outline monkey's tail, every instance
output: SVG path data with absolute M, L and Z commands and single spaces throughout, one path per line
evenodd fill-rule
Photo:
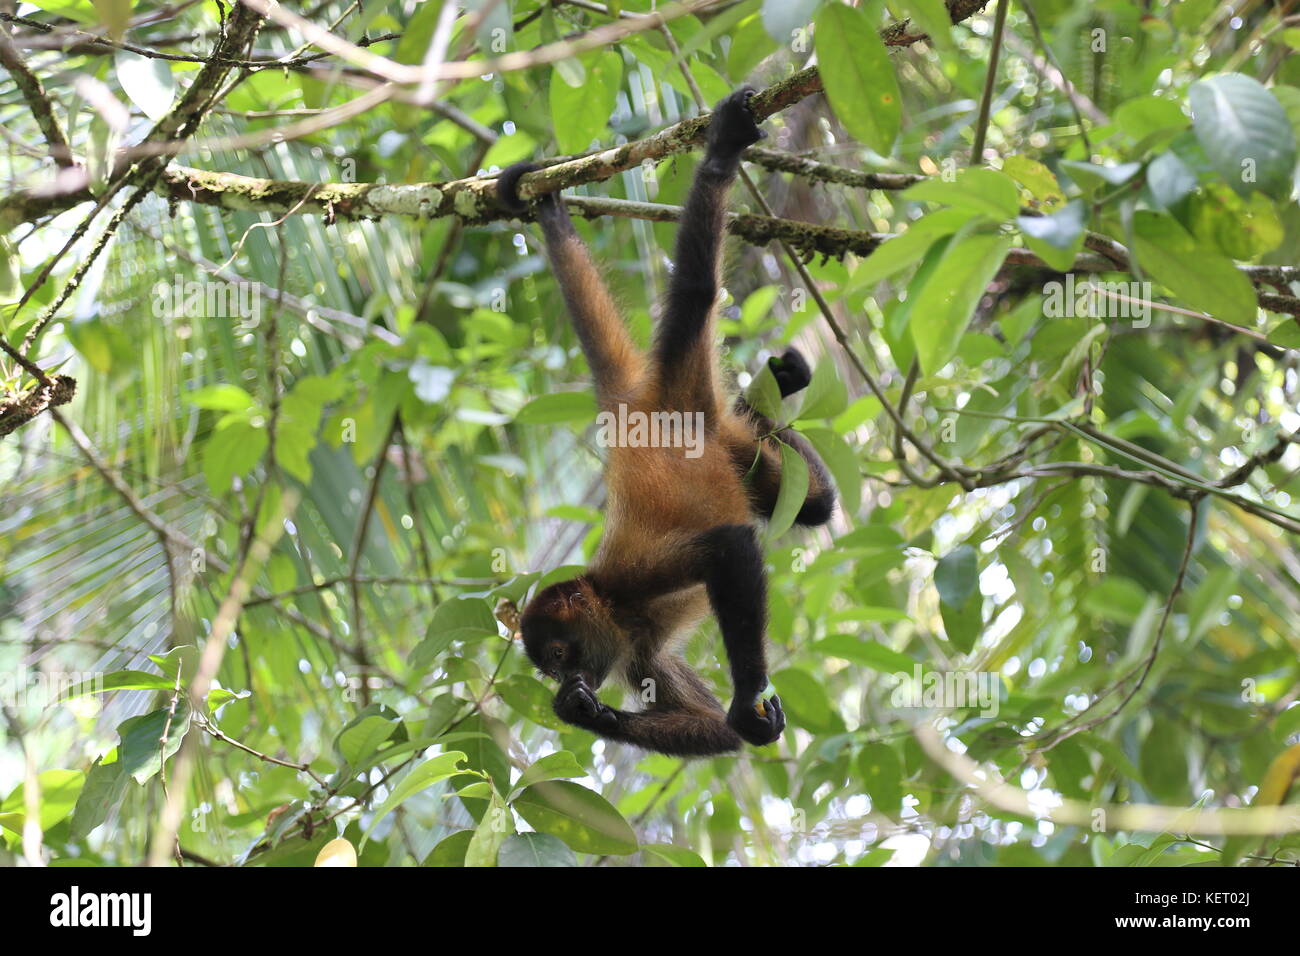
M 529 162 L 519 162 L 508 167 L 498 174 L 496 185 L 496 193 L 498 200 L 504 208 L 513 213 L 522 213 L 528 210 L 529 204 L 518 196 L 518 181 L 525 174 L 544 168 L 537 164 Z

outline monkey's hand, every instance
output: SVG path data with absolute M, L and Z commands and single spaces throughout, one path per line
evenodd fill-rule
M 784 713 L 778 696 L 775 695 L 767 701 L 760 699 L 752 702 L 734 701 L 728 714 L 727 721 L 740 737 L 752 745 L 761 746 L 774 742 L 781 736 L 786 724 Z
M 508 167 L 497 175 L 496 192 L 498 200 L 505 209 L 516 214 L 525 212 L 528 208 L 528 203 L 520 198 L 518 194 L 518 181 L 525 174 L 539 170 L 541 166 L 528 162 L 519 162 Z
M 618 723 L 617 713 L 598 699 L 594 691 L 582 676 L 574 674 L 565 678 L 553 702 L 553 710 L 563 721 L 599 734 L 607 734 L 617 729 Z
M 779 358 L 775 356 L 767 360 L 779 387 L 782 399 L 803 389 L 810 383 L 812 374 L 807 362 L 798 350 L 789 347 Z
M 707 138 L 707 151 L 710 155 L 738 161 L 741 151 L 767 136 L 757 125 L 749 102 L 754 93 L 752 88 L 742 87 L 719 102 L 711 115 Z

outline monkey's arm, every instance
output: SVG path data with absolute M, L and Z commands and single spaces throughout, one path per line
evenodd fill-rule
M 548 258 L 561 290 L 592 373 L 598 399 L 604 401 L 626 392 L 634 381 L 641 363 L 641 357 L 585 245 L 577 234 L 567 210 L 557 194 L 551 193 L 536 201 L 536 214 L 543 231 Z M 513 212 L 524 212 L 528 207 L 517 195 L 518 180 L 523 174 L 541 168 L 531 163 L 520 163 L 507 168 L 498 177 L 497 192 L 502 203 Z
M 744 740 L 759 747 L 779 738 L 786 725 L 779 698 L 774 695 L 760 713 L 758 707 L 762 693 L 768 682 L 765 654 L 766 602 L 766 582 L 762 552 L 755 530 L 747 525 L 722 525 L 702 534 L 697 543 L 699 568 L 711 606 L 718 621 L 732 674 L 733 698 L 726 721 Z
M 674 267 L 663 317 L 657 331 L 653 353 L 665 395 L 689 411 L 715 412 L 711 407 L 715 396 L 712 316 L 719 289 L 720 248 L 724 232 L 727 193 L 740 168 L 741 152 L 762 137 L 747 103 L 752 91 L 744 88 L 722 100 L 711 115 L 705 155 L 697 170 L 680 219 L 673 259 Z
M 742 739 L 727 722 L 719 705 L 691 672 L 690 678 L 678 678 L 699 687 L 713 706 L 688 706 L 681 700 L 659 701 L 646 711 L 632 712 L 612 708 L 601 702 L 583 678 L 575 675 L 567 678 L 561 686 L 554 701 L 555 712 L 565 721 L 609 739 L 674 756 L 710 756 L 734 751 L 742 745 Z M 680 691 L 685 684 L 670 687 L 668 679 L 662 679 L 663 692 Z M 684 664 L 679 669 L 689 672 Z

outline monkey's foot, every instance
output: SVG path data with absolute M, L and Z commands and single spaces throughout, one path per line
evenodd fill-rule
M 780 389 L 780 393 L 783 398 L 802 390 L 810 383 L 812 374 L 807 362 L 799 351 L 790 347 L 779 358 L 775 356 L 767 360 Z
M 784 713 L 778 696 L 775 695 L 767 701 L 760 699 L 752 703 L 743 703 L 738 700 L 734 702 L 728 714 L 727 722 L 744 741 L 756 746 L 763 746 L 773 742 L 781 736 L 786 724 Z
M 528 207 L 528 203 L 522 200 L 518 195 L 518 180 L 525 174 L 543 168 L 536 164 L 528 162 L 519 162 L 508 167 L 497 175 L 496 192 L 498 200 L 504 208 L 513 213 L 523 213 Z
M 608 733 L 617 728 L 618 718 L 614 710 L 601 702 L 583 677 L 579 675 L 569 675 L 561 685 L 553 702 L 554 712 L 565 722 L 599 733 Z
M 749 103 L 754 91 L 751 87 L 742 87 L 719 102 L 712 114 L 708 130 L 707 146 L 710 153 L 729 156 L 738 156 L 743 149 L 764 138 L 766 134 L 758 127 Z

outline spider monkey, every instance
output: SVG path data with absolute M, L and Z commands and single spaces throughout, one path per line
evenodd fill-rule
M 725 97 L 710 116 L 705 155 L 697 170 L 680 221 L 667 299 L 648 355 L 636 347 L 560 198 L 549 193 L 533 203 L 551 264 L 593 375 L 598 405 L 605 411 L 622 404 L 631 411 L 703 413 L 704 441 L 697 458 L 687 457 L 681 448 L 612 447 L 605 470 L 609 504 L 605 534 L 592 563 L 582 576 L 542 589 L 525 608 L 520 625 L 527 655 L 543 674 L 561 682 L 552 706 L 560 719 L 606 738 L 671 755 L 707 756 L 775 742 L 786 725 L 779 697 L 761 700 L 768 681 L 765 657 L 766 579 L 756 522 L 771 517 L 782 484 L 779 448 L 771 439 L 777 425 L 741 400 L 729 401 L 720 388 L 714 314 L 727 193 L 738 173 L 743 149 L 763 138 L 749 107 L 750 88 Z M 710 610 L 717 618 L 730 665 L 734 697 L 727 711 L 680 655 L 679 647 Z M 796 520 L 807 527 L 827 523 L 834 509 L 834 490 L 824 465 L 812 447 L 794 431 L 777 433 L 809 463 L 809 489 Z M 642 711 L 625 711 L 606 706 L 594 693 L 612 674 L 636 692 L 653 687 L 653 701 Z M 806 387 L 811 377 L 805 358 L 792 349 L 769 361 L 783 397 Z M 497 197 L 508 211 L 523 215 L 530 208 L 517 196 L 518 179 L 538 167 L 524 162 L 504 170 L 498 178 Z

